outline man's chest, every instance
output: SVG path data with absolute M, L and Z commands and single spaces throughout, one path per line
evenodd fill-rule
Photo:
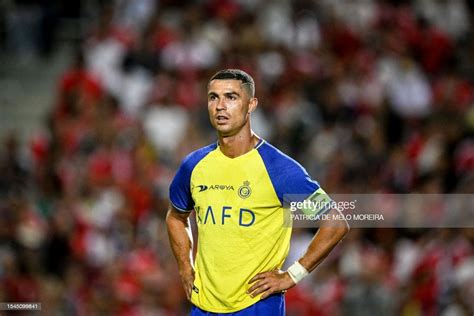
M 242 226 L 251 225 L 258 218 L 264 218 L 281 206 L 278 199 L 269 176 L 264 166 L 257 163 L 251 164 L 228 164 L 220 163 L 211 165 L 204 165 L 194 170 L 191 180 L 191 193 L 193 200 L 198 222 L 202 224 L 223 225 L 229 223 L 233 223 Z

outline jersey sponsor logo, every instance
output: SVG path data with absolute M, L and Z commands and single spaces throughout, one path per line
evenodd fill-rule
M 251 209 L 240 208 L 237 210 L 235 212 L 231 206 L 223 206 L 220 213 L 217 207 L 208 206 L 205 210 L 204 214 L 202 214 L 200 206 L 195 208 L 197 216 L 197 220 L 198 224 L 210 225 L 224 225 L 231 221 L 230 219 L 236 217 L 238 218 L 238 225 L 242 227 L 247 227 L 251 226 L 255 223 L 256 219 L 256 215 Z
M 198 192 L 202 192 L 207 190 L 211 190 L 230 191 L 234 191 L 234 187 L 231 185 L 215 184 L 213 185 L 208 186 L 206 185 L 199 185 L 195 186 L 200 189 L 199 190 Z
M 200 192 L 204 191 L 208 189 L 208 186 L 204 185 L 199 185 L 197 186 L 199 189 L 198 193 L 199 192 Z
M 244 181 L 243 185 L 239 187 L 238 192 L 239 197 L 243 199 L 245 199 L 249 197 L 251 195 L 252 191 L 250 187 L 250 182 L 248 181 Z

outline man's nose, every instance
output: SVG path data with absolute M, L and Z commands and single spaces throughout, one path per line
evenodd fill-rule
M 226 110 L 226 105 L 225 100 L 224 98 L 220 98 L 222 99 L 218 99 L 220 100 L 218 101 L 216 109 L 219 110 Z

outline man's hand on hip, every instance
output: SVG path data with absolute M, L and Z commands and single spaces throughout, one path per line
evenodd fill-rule
M 249 284 L 254 283 L 248 290 L 247 292 L 252 298 L 262 293 L 261 299 L 264 299 L 272 294 L 277 293 L 281 293 L 294 286 L 295 286 L 295 282 L 291 278 L 287 272 L 279 270 L 275 270 L 256 274 L 249 282 Z
M 186 296 L 189 301 L 191 300 L 191 296 L 193 289 L 193 283 L 195 278 L 195 274 L 194 269 L 190 268 L 183 271 L 180 271 L 180 274 L 184 289 L 185 289 Z

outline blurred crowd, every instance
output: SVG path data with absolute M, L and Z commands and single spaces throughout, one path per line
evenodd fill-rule
M 32 137 L 25 154 L 13 133 L 3 140 L 0 156 L 0 301 L 41 301 L 44 315 L 185 315 L 189 308 L 168 242 L 164 220 L 167 208 L 168 186 L 184 155 L 217 139 L 207 119 L 206 84 L 212 73 L 223 68 L 241 68 L 255 77 L 259 107 L 251 119 L 256 133 L 299 161 L 328 193 L 474 193 L 474 4 L 470 1 L 280 0 L 207 0 L 193 1 L 119 0 L 98 2 L 99 12 L 88 20 L 86 31 L 76 48 L 72 64 L 58 81 L 56 101 L 41 130 Z M 354 229 L 314 274 L 286 294 L 288 315 L 472 315 L 474 308 L 474 229 L 384 229 Z M 288 262 L 300 256 L 315 230 L 295 229 Z M 34 2 L 22 1 L 7 15 L 21 21 Z

